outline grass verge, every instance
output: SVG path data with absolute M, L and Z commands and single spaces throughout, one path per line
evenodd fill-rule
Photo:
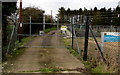
M 72 49 L 71 44 L 70 46 L 71 42 L 71 39 L 69 38 L 63 38 L 63 41 L 66 47 L 72 55 L 76 56 L 80 55 L 75 51 L 77 50 Z
M 101 65 L 97 66 L 96 67 L 93 63 L 95 62 L 92 63 L 89 61 L 83 61 L 82 57 L 83 59 L 83 56 L 81 56 L 75 51 L 77 50 L 72 49 L 71 44 L 70 46 L 71 42 L 71 39 L 69 38 L 64 38 L 62 39 L 65 45 L 72 55 L 74 56 L 81 61 L 82 61 L 85 66 L 85 67 L 87 70 L 88 71 L 91 73 L 107 73 L 105 72 L 104 71 L 104 66 Z M 89 60 L 89 58 L 87 59 Z M 95 66 L 95 67 L 94 68 L 94 66 Z
M 26 72 L 35 72 L 48 73 L 61 73 L 59 72 L 64 71 L 58 68 L 41 68 L 43 69 L 32 71 L 23 71 L 23 73 Z
M 20 47 L 26 45 L 29 41 L 33 39 L 33 37 L 27 37 L 23 38 L 21 43 L 18 42 L 20 41 L 17 41 L 18 46 Z
M 51 32 L 50 31 L 58 29 L 56 27 L 52 27 L 47 29 L 46 28 L 45 33 Z
M 20 55 L 24 52 L 25 48 L 19 48 L 20 46 L 24 46 L 25 45 L 32 39 L 34 38 L 32 37 L 33 38 L 30 37 L 27 37 L 23 38 L 21 43 L 20 44 L 17 40 L 16 44 L 17 42 L 17 47 L 13 49 L 13 51 L 9 54 L 7 56 L 8 61 L 10 59 L 12 59 Z

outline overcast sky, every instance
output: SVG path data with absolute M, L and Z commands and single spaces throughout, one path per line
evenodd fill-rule
M 72 10 L 82 8 L 84 9 L 84 7 L 88 9 L 93 8 L 96 6 L 98 9 L 99 7 L 99 9 L 104 7 L 109 8 L 116 8 L 118 5 L 118 3 L 120 0 L 22 0 L 23 2 L 23 7 L 27 7 L 32 6 L 39 7 L 41 9 L 45 10 L 45 14 L 51 14 L 51 9 L 53 12 L 53 16 L 58 13 L 58 9 L 61 7 L 65 7 L 66 9 L 70 8 Z M 18 7 L 19 5 L 19 1 L 21 0 L 18 0 Z

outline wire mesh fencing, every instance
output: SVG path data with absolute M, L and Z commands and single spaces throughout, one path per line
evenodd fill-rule
M 120 38 L 119 32 L 114 32 L 117 30 L 115 29 L 114 31 L 114 27 L 112 28 L 110 29 L 112 30 L 108 29 L 112 26 L 107 27 L 109 26 L 105 27 L 104 25 L 103 27 L 99 26 L 95 26 L 91 27 L 91 28 L 94 35 L 94 38 L 91 32 L 89 32 L 88 47 L 88 56 L 87 60 L 91 62 L 93 68 L 97 66 L 101 66 L 102 65 L 104 61 L 103 62 L 103 58 L 100 51 L 98 47 L 99 44 L 100 48 L 106 61 L 106 65 L 104 65 L 106 71 L 112 72 L 113 73 L 118 71 L 119 67 L 119 45 L 120 41 L 118 40 L 120 40 L 119 36 Z M 85 39 L 85 26 L 80 26 L 78 27 L 80 28 L 76 27 L 76 35 L 78 40 L 77 40 L 79 47 L 81 51 L 82 57 L 84 56 Z M 111 31 L 111 33 L 118 33 L 117 37 L 116 38 L 112 38 L 113 40 L 117 39 L 117 41 L 113 42 L 104 42 L 104 46 L 103 47 L 103 42 L 101 41 L 103 41 L 101 37 L 102 37 L 101 32 L 108 32 Z M 75 44 L 76 40 L 74 40 L 74 48 L 77 49 L 77 45 Z M 115 28 L 119 29 L 120 28 L 119 26 Z M 94 29 L 97 28 L 100 27 L 99 29 Z M 95 42 L 97 41 L 97 43 Z M 96 41 L 95 40 L 96 38 Z M 97 44 L 98 43 L 98 45 Z
M 8 44 L 6 54 L 13 52 L 12 51 L 16 49 L 17 45 L 17 27 L 14 25 L 10 26 L 13 27 L 11 29 L 13 30 L 8 30 L 9 32 L 8 40 Z

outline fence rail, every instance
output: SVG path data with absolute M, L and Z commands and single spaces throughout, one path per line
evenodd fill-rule
M 104 25 L 94 25 L 96 26 L 91 26 L 93 31 L 104 32 L 120 32 L 120 26 L 116 26 Z

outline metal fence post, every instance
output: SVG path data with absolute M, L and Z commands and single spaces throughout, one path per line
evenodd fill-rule
M 16 21 L 15 24 L 15 30 L 14 28 L 15 33 L 14 31 L 15 37 L 15 42 L 14 45 L 15 43 L 15 48 L 17 48 L 17 42 L 16 44 L 17 39 L 17 35 L 16 28 Z
M 57 31 L 59 28 L 59 18 L 57 18 Z
M 73 33 L 74 33 L 73 29 L 74 21 L 74 16 L 72 19 L 72 50 L 74 46 L 74 37 Z
M 31 35 L 31 15 L 30 18 L 30 32 L 29 30 L 30 33 L 30 37 Z
M 75 27 L 73 27 L 74 35 L 75 39 L 76 39 L 77 51 L 79 54 L 79 56 L 81 52 L 79 46 L 78 41 L 75 30 Z
M 101 49 L 95 36 L 93 33 L 92 28 L 90 26 L 90 30 L 94 39 L 99 50 L 102 57 L 105 62 L 106 62 L 106 58 L 105 60 L 103 52 Z
M 87 61 L 87 57 L 88 49 L 88 45 L 89 33 L 89 16 L 87 15 L 86 27 L 85 36 L 85 40 L 84 49 L 84 53 L 83 60 L 86 61 Z
M 13 26 L 12 32 L 10 38 L 7 49 L 6 56 L 8 54 L 10 47 L 12 40 L 12 38 L 14 34 L 15 26 Z
M 43 13 L 43 30 L 45 34 L 45 15 Z

